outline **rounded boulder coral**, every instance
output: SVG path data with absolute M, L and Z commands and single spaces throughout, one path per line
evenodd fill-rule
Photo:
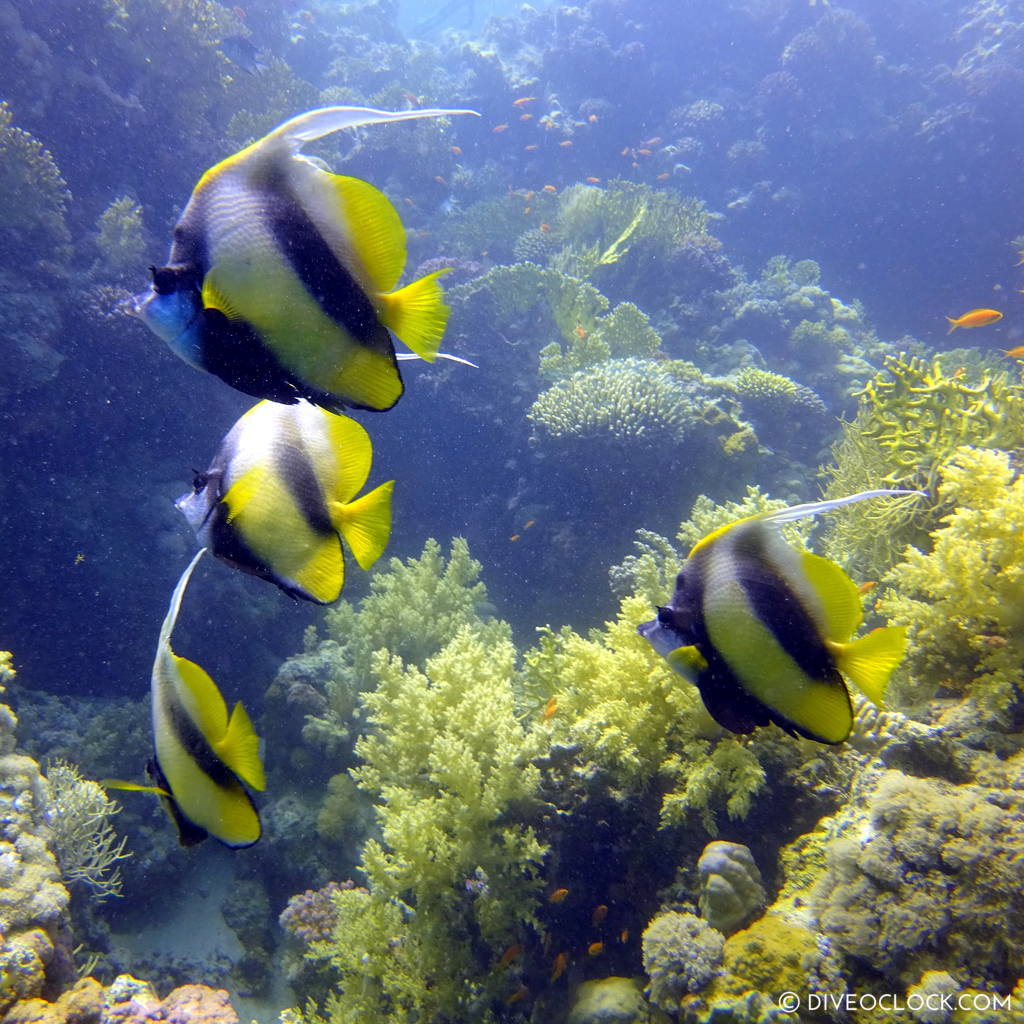
M 649 978 L 646 994 L 653 1004 L 669 1013 L 678 1009 L 680 1001 L 686 994 L 699 991 L 711 981 L 723 963 L 724 936 L 694 914 L 669 911 L 658 915 L 652 919 L 642 936 L 643 964 Z

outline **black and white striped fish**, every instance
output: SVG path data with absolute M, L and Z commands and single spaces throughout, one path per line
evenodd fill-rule
M 845 741 L 852 727 L 852 710 L 844 676 L 854 682 L 872 702 L 880 705 L 888 678 L 906 651 L 905 629 L 886 626 L 853 640 L 862 620 L 861 596 L 855 584 L 837 564 L 820 556 L 791 547 L 778 532 L 777 525 L 862 500 L 918 492 L 874 490 L 839 499 L 796 506 L 743 519 L 712 532 L 694 546 L 678 576 L 672 601 L 637 629 L 678 673 L 697 685 L 709 714 L 722 726 L 741 735 L 773 722 L 790 733 L 833 744 Z
M 382 192 L 361 179 L 329 173 L 298 151 L 306 143 L 342 129 L 408 119 L 474 113 L 466 110 L 419 109 L 394 112 L 352 107 L 326 107 L 301 114 L 204 173 L 175 228 L 168 264 L 152 270 L 152 287 L 135 298 L 131 311 L 186 361 L 250 395 L 290 404 L 302 396 L 335 412 L 346 406 L 386 411 L 404 392 L 392 340 L 397 337 L 422 359 L 434 359 L 449 315 L 436 272 L 395 290 L 406 263 L 405 231 L 396 209 Z

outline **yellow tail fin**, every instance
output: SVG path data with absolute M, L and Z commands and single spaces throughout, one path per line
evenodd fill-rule
M 882 705 L 886 686 L 892 672 L 906 652 L 907 640 L 905 627 L 887 627 L 874 630 L 847 644 L 835 645 L 834 651 L 838 668 L 876 705 Z
M 382 554 L 389 540 L 391 527 L 391 499 L 394 481 L 388 481 L 354 501 L 345 504 L 332 503 L 332 519 L 351 549 L 360 567 L 365 570 L 369 569 Z
M 237 702 L 233 709 L 226 732 L 220 742 L 214 744 L 214 749 L 223 761 L 238 777 L 255 790 L 262 791 L 266 788 L 264 768 L 259 753 L 259 740 L 252 723 L 241 702 Z
M 447 323 L 450 309 L 444 302 L 444 293 L 437 279 L 451 268 L 444 268 L 419 279 L 394 292 L 377 296 L 381 322 L 422 359 L 434 361 Z

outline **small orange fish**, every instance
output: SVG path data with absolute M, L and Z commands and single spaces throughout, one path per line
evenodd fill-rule
M 453 155 L 458 156 L 462 155 L 462 149 L 457 145 L 453 145 L 449 148 Z
M 596 941 L 589 944 L 587 948 L 587 952 L 588 956 L 595 957 L 601 955 L 604 951 L 604 943 L 601 941 Z
M 559 146 L 565 148 L 574 146 L 572 140 L 567 140 L 560 141 Z
M 599 120 L 597 114 L 590 114 L 587 119 L 589 123 L 596 124 Z
M 534 526 L 537 521 L 530 519 L 522 526 L 524 531 Z
M 857 586 L 858 591 L 861 595 L 865 595 L 871 592 L 877 585 L 877 581 L 873 580 L 867 580 Z
M 1003 354 L 1008 357 L 1018 359 L 1024 359 L 1024 345 L 1018 346 L 1008 350 L 1002 350 Z
M 663 181 L 669 179 L 671 176 L 669 172 L 663 172 L 657 175 L 657 180 Z
M 444 177 L 440 175 L 436 175 L 433 180 L 437 183 L 441 185 L 447 186 L 448 183 Z
M 620 943 L 625 944 L 628 942 L 630 933 L 628 928 L 624 928 L 620 933 L 619 938 Z
M 523 215 L 527 215 L 531 213 L 533 208 L 528 206 L 523 209 Z
M 625 156 L 629 154 L 631 151 L 629 146 L 623 148 L 620 152 L 620 156 Z
M 420 97 L 407 91 L 402 93 L 406 100 L 414 106 L 418 107 L 422 105 L 422 101 Z
M 657 145 L 662 142 L 662 137 L 654 137 L 645 141 L 641 144 L 646 147 L 651 147 Z
M 534 151 L 538 149 L 538 144 L 529 144 L 522 147 L 526 151 Z
M 592 914 L 592 927 L 598 927 L 606 919 L 608 912 L 608 907 L 604 904 L 596 906 Z
M 551 225 L 544 223 L 539 224 L 539 229 L 543 232 L 550 232 L 552 229 Z
M 519 121 L 526 122 L 533 119 L 534 115 L 531 113 L 525 113 L 519 116 Z
M 599 183 L 601 179 L 599 177 L 589 176 L 584 180 L 588 183 L 594 184 Z
M 542 720 L 546 721 L 551 719 L 557 711 L 558 707 L 558 702 L 557 697 L 552 696 L 547 702 L 542 712 Z M 551 898 L 549 896 L 549 902 L 553 902 L 554 893 Z
M 529 994 L 528 988 L 521 982 L 519 986 L 505 1001 L 507 1005 L 512 1005 L 519 1002 Z
M 949 333 L 958 328 L 975 328 L 997 322 L 1003 318 L 1004 314 L 996 310 L 983 308 L 977 308 L 970 311 L 957 318 L 945 317 L 950 325 Z
M 525 97 L 520 97 L 513 101 L 513 106 L 520 107 L 535 101 L 535 97 L 531 96 L 527 96 Z
M 582 340 L 587 337 L 587 332 L 581 325 L 577 324 L 574 329 L 574 334 L 578 339 Z
M 516 542 L 521 539 L 521 535 L 517 533 L 510 536 L 509 539 L 510 542 Z
M 504 969 L 522 953 L 522 946 L 518 943 L 514 943 L 505 949 L 496 966 L 496 970 Z
M 550 976 L 550 981 L 554 982 L 565 972 L 567 965 L 567 954 L 563 951 L 558 954 L 554 959 Z
M 641 148 L 636 150 L 636 154 L 644 156 L 648 156 L 652 155 L 652 151 L 648 148 Z
M 548 896 L 547 901 L 552 904 L 562 903 L 569 893 L 567 888 L 562 887 L 555 890 Z
M 492 128 L 492 133 L 499 134 L 504 132 L 508 130 L 509 126 L 507 123 L 497 125 Z
M 553 194 L 557 192 L 557 190 L 555 186 L 549 184 L 543 186 L 542 191 L 546 193 Z

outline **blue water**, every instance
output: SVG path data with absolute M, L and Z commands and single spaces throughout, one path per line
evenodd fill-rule
M 526 413 L 550 382 L 538 373 L 539 350 L 559 336 L 550 315 L 532 308 L 509 311 L 498 296 L 457 294 L 443 347 L 478 366 L 402 364 L 407 393 L 391 412 L 354 414 L 373 436 L 374 483 L 397 480 L 389 557 L 418 557 L 427 538 L 466 537 L 497 616 L 509 622 L 522 650 L 544 623 L 584 631 L 616 615 L 606 570 L 630 553 L 639 527 L 671 536 L 698 494 L 734 501 L 753 483 L 790 502 L 817 498 L 839 419 L 856 413 L 854 392 L 888 355 L 909 348 L 929 356 L 961 345 L 992 354 L 1024 344 L 1018 262 L 1024 231 L 1024 2 L 904 0 L 591 0 L 572 7 L 484 0 L 363 3 L 173 0 L 14 0 L 0 7 L 0 94 L 11 120 L 0 132 L 0 322 L 2 329 L 0 516 L 0 647 L 12 650 L 26 710 L 33 690 L 53 695 L 87 720 L 109 699 L 124 699 L 137 766 L 87 757 L 93 775 L 140 774 L 148 740 L 145 702 L 159 623 L 195 540 L 173 505 L 253 400 L 183 363 L 118 305 L 149 284 L 149 265 L 164 263 L 175 223 L 202 172 L 301 110 L 325 104 L 473 108 L 481 115 L 414 127 L 381 125 L 309 148 L 337 171 L 370 180 L 394 201 L 409 235 L 408 281 L 421 263 L 444 258 L 456 267 L 445 287 L 459 289 L 527 251 L 550 257 L 565 191 L 581 184 L 612 191 L 619 180 L 702 205 L 715 246 L 641 247 L 596 269 L 591 280 L 614 304 L 635 302 L 660 337 L 657 361 L 689 359 L 708 375 L 726 376 L 748 362 L 788 376 L 814 394 L 816 412 L 805 421 L 755 424 L 763 448 L 746 462 L 725 466 L 715 445 L 658 435 L 632 448 L 559 446 L 542 438 Z M 258 719 L 268 685 L 324 612 L 210 559 L 197 571 L 175 640 Z M 855 309 L 849 355 L 865 362 L 840 382 L 837 358 L 785 347 L 778 304 L 757 281 L 772 256 L 817 263 L 823 300 Z M 274 917 L 292 892 L 325 884 L 331 871 L 308 877 L 282 841 L 260 866 Z M 184 874 L 165 821 L 131 810 L 160 840 L 139 840 L 163 885 Z M 101 216 L 123 196 L 142 214 L 120 243 L 101 240 Z M 947 335 L 947 320 L 980 306 L 1005 314 L 996 324 Z M 218 48 L 234 36 L 251 41 L 265 66 L 253 74 Z M 50 707 L 46 735 L 73 749 L 75 728 Z M 136 891 L 119 911 L 131 932 L 150 906 Z M 368 584 L 352 563 L 345 596 L 357 601 Z M 636 950 L 615 965 L 620 973 L 642 973 Z M 141 859 L 125 871 L 135 887 L 146 885 Z M 49 752 L 41 729 L 27 747 L 40 759 Z M 616 846 L 614 868 L 625 873 L 631 857 Z M 742 288 L 756 310 L 740 314 Z M 786 332 L 804 315 L 789 311 Z

